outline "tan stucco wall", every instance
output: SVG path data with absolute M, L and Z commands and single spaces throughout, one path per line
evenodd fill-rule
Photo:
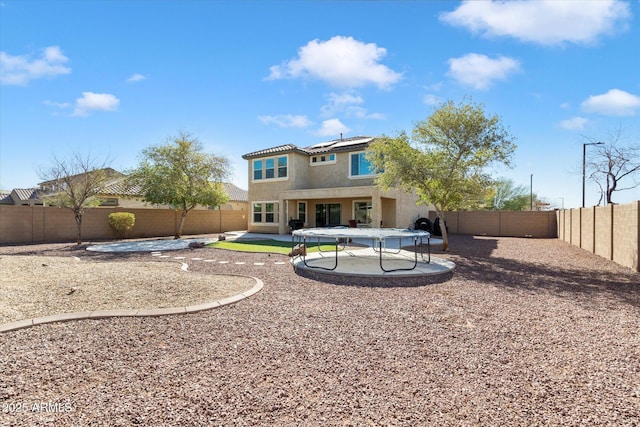
M 248 227 L 250 232 L 287 234 L 289 228 L 288 223 L 290 218 L 297 219 L 297 201 L 307 201 L 307 227 L 315 227 L 315 207 L 317 203 L 341 203 L 341 223 L 346 226 L 354 216 L 353 201 L 372 201 L 372 226 L 378 227 L 382 221 L 384 227 L 408 227 L 414 223 L 417 218 L 429 216 L 429 207 L 417 205 L 415 195 L 396 190 L 383 191 L 375 185 L 374 178 L 349 178 L 351 152 L 337 152 L 335 163 L 310 164 L 310 156 L 293 152 L 288 154 L 288 179 L 284 180 L 274 179 L 253 181 L 253 159 L 248 159 L 249 201 L 247 208 L 249 218 Z M 279 206 L 279 220 L 277 224 L 252 223 L 252 206 L 253 202 L 277 202 Z M 282 154 L 266 156 L 260 159 L 282 156 Z

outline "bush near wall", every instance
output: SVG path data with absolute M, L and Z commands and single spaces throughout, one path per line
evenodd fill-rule
M 120 238 L 124 238 L 128 237 L 129 233 L 135 224 L 135 214 L 128 212 L 116 212 L 108 214 L 108 222 L 116 237 Z

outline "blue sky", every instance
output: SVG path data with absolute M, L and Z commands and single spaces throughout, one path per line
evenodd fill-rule
M 343 136 L 395 134 L 399 130 L 410 131 L 417 121 L 425 119 L 439 103 L 450 99 L 458 103 L 466 97 L 485 106 L 488 115 L 498 114 L 518 144 L 512 169 L 497 168 L 493 174 L 529 188 L 533 174 L 533 191 L 556 206 L 576 207 L 581 204 L 582 143 L 607 139 L 622 129 L 624 145 L 640 144 L 640 3 L 636 1 L 526 1 L 522 2 L 386 1 L 62 1 L 0 0 L 0 189 L 34 187 L 40 180 L 37 170 L 50 164 L 53 155 L 64 158 L 75 152 L 110 160 L 111 167 L 123 171 L 136 166 L 140 152 L 185 130 L 198 137 L 207 151 L 230 158 L 233 168 L 232 182 L 247 189 L 247 164 L 242 154 L 286 143 L 306 146 Z M 640 199 L 640 189 L 619 193 L 613 200 L 623 202 Z M 597 203 L 598 194 L 594 185 L 587 185 L 587 206 Z

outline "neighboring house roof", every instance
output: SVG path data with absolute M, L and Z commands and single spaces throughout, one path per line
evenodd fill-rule
M 100 190 L 99 194 L 105 196 L 136 197 L 143 197 L 140 185 L 127 185 L 126 178 L 123 174 L 110 168 L 103 169 L 109 175 L 118 176 L 109 182 Z M 13 205 L 22 201 L 33 200 L 40 201 L 44 192 L 37 188 L 30 188 L 28 189 L 15 189 L 10 193 L 0 192 L 0 204 L 9 204 Z M 231 183 L 224 183 L 224 188 L 230 198 L 229 201 L 234 202 L 248 202 L 248 191 L 242 189 Z M 41 185 L 45 185 L 54 181 L 41 182 Z
M 41 200 L 41 191 L 36 188 L 30 188 L 26 189 L 14 189 L 11 194 L 13 197 L 15 194 L 15 198 L 18 198 L 18 201 L 37 200 Z
M 248 202 L 248 191 L 240 188 L 230 183 L 224 183 L 225 190 L 229 196 L 231 202 Z
M 126 177 L 121 177 L 106 184 L 101 191 L 100 194 L 104 195 L 119 196 L 142 197 L 141 187 L 139 185 L 127 186 Z M 230 201 L 235 202 L 248 202 L 248 192 L 230 183 L 224 183 L 224 188 L 230 198 Z
M 358 136 L 356 137 L 344 138 L 318 143 L 305 148 L 301 148 L 292 144 L 287 144 L 261 150 L 243 155 L 243 159 L 247 159 L 272 155 L 290 152 L 296 152 L 310 156 L 321 153 L 348 151 L 355 151 L 365 149 L 376 137 Z
M 105 175 L 109 177 L 113 176 L 115 177 L 119 177 L 123 176 L 123 174 L 109 167 L 105 168 L 89 171 L 94 172 L 102 171 Z M 46 186 L 50 184 L 55 184 L 61 180 L 57 179 L 52 180 L 46 181 L 37 184 L 41 186 Z M 85 173 L 78 173 L 80 174 L 72 175 L 64 177 L 66 179 L 73 178 L 85 175 Z
M 13 205 L 14 203 L 12 198 L 11 197 L 11 193 L 2 192 L 1 194 L 0 192 L 0 204 L 9 204 Z
M 141 189 L 139 185 L 127 185 L 126 181 L 126 177 L 122 177 L 109 182 L 101 189 L 100 193 L 104 195 L 127 196 L 141 196 Z

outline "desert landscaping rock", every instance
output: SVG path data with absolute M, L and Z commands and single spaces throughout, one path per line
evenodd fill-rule
M 201 304 L 238 295 L 254 286 L 256 281 L 249 277 L 215 275 L 188 272 L 185 263 L 162 263 L 152 262 L 152 258 L 145 262 L 127 262 L 115 261 L 107 262 L 83 260 L 77 257 L 11 255 L 13 256 L 0 256 L 0 266 L 3 273 L 0 277 L 0 290 L 4 293 L 0 303 L 0 324 L 31 318 L 86 311 L 95 311 L 94 317 L 105 317 L 104 310 L 139 310 L 140 315 L 154 314 L 154 310 L 180 310 L 185 311 L 185 306 Z
M 640 274 L 557 240 L 452 236 L 450 254 L 437 253 L 458 265 L 448 281 L 408 286 L 390 280 L 383 284 L 323 282 L 295 275 L 285 256 L 226 252 L 208 248 L 198 249 L 199 258 L 233 261 L 227 264 L 190 260 L 189 272 L 203 275 L 236 273 L 261 278 L 264 290 L 235 304 L 191 314 L 145 318 L 128 317 L 55 323 L 0 334 L 0 400 L 7 409 L 0 413 L 0 425 L 314 425 L 436 425 L 440 426 L 565 425 L 635 426 L 640 424 Z M 85 262 L 83 250 L 61 245 L 35 245 L 20 247 L 0 247 L 0 258 L 10 253 L 44 256 L 79 256 Z M 95 262 L 137 263 L 151 260 L 176 266 L 176 261 L 138 254 L 125 256 L 93 255 Z M 39 402 L 58 404 L 58 412 L 15 411 L 17 403 L 29 408 Z M 176 256 L 191 256 L 188 249 Z

